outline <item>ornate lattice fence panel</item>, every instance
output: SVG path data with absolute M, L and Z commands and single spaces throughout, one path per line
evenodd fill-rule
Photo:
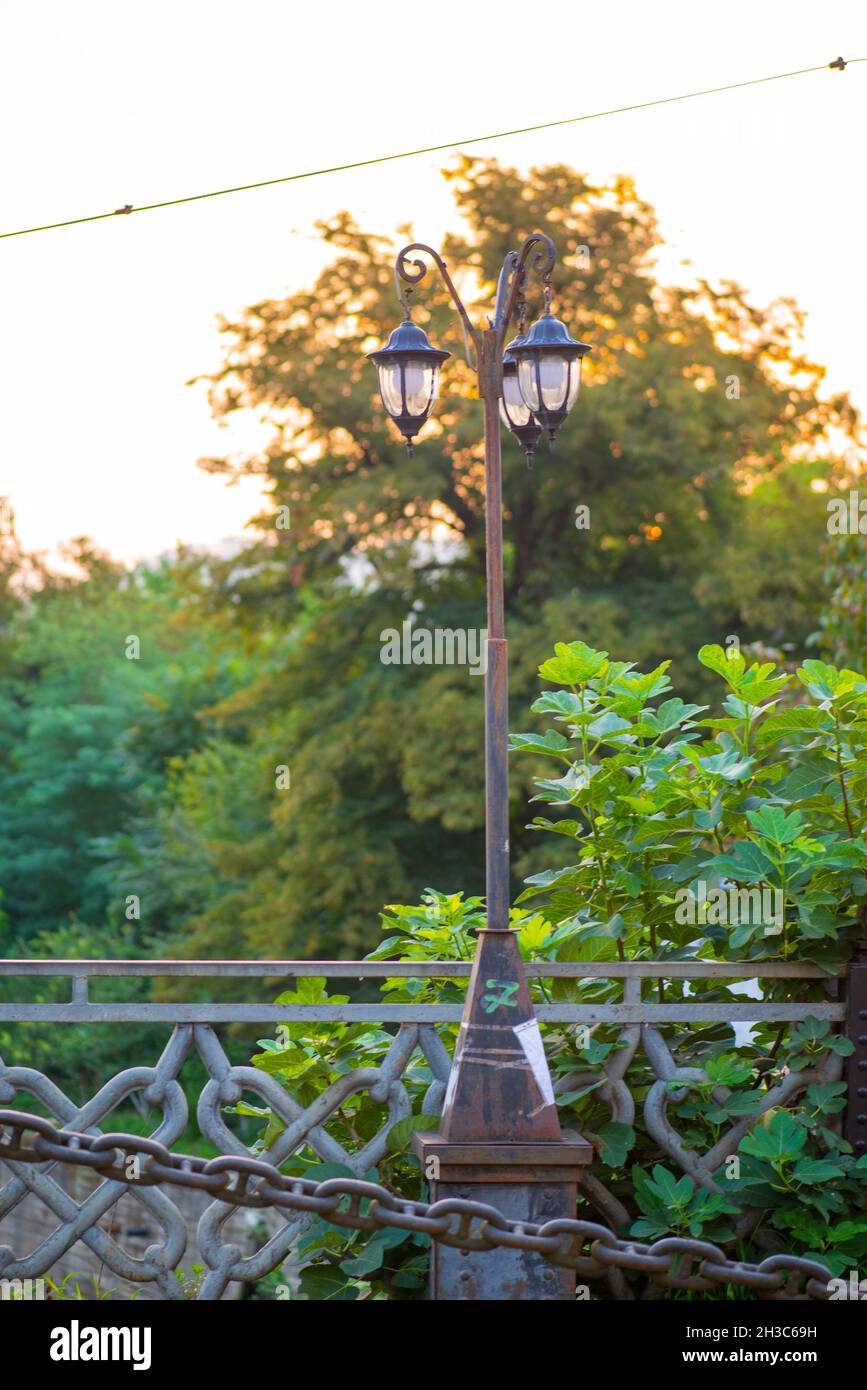
M 448 962 L 225 962 L 0 961 L 0 974 L 9 977 L 70 977 L 73 986 L 69 1003 L 0 1003 L 0 1023 L 161 1024 L 171 1030 L 159 1057 L 111 1077 L 83 1105 L 75 1102 L 47 1075 L 33 1067 L 0 1065 L 0 1106 L 31 1110 L 33 1101 L 64 1130 L 96 1136 L 111 1130 L 111 1113 L 136 1098 L 153 1121 L 150 1137 L 165 1150 L 176 1143 L 190 1120 L 181 1074 L 194 1055 L 208 1073 L 197 1102 L 198 1129 L 223 1156 L 247 1159 L 250 1153 L 225 1121 L 224 1111 L 249 1093 L 258 1097 L 286 1126 L 260 1158 L 276 1169 L 305 1145 L 326 1162 L 342 1163 L 360 1178 L 386 1156 L 388 1130 L 413 1108 L 403 1078 L 415 1058 L 424 1057 L 431 1076 L 423 1102 L 424 1113 L 439 1114 L 452 1063 L 436 1026 L 460 1021 L 460 1005 L 361 1004 L 141 1003 L 90 1002 L 89 981 L 109 977 L 258 978 L 292 984 L 303 975 L 333 978 L 466 978 L 470 966 Z M 843 1065 L 833 1052 L 819 1067 L 791 1074 L 769 1089 L 758 1114 L 736 1120 L 708 1154 L 700 1156 L 686 1146 L 667 1114 L 680 1093 L 668 1083 L 704 1076 L 698 1069 L 680 1066 L 660 1032 L 660 1024 L 716 1021 L 793 1023 L 812 1015 L 841 1024 L 845 1011 L 838 980 L 805 963 L 623 962 L 527 965 L 529 978 L 623 979 L 623 1002 L 539 1004 L 539 1021 L 565 1029 L 602 1023 L 621 1025 L 620 1046 L 609 1055 L 597 1093 L 614 1120 L 632 1125 L 637 1105 L 628 1083 L 628 1068 L 640 1049 L 655 1079 L 644 1100 L 644 1124 L 664 1153 L 699 1185 L 714 1188 L 713 1173 L 763 1111 L 792 1100 L 812 1082 L 838 1080 Z M 174 1271 L 183 1266 L 190 1235 L 170 1186 L 142 1185 L 113 1172 L 78 1202 L 57 1180 L 53 1162 L 71 1160 L 59 1149 L 55 1160 L 37 1164 L 5 1157 L 10 1177 L 0 1188 L 0 1279 L 37 1278 L 81 1240 L 119 1280 L 153 1285 L 165 1299 L 186 1297 Z M 393 1041 L 378 1065 L 350 1070 L 303 1107 L 285 1086 L 255 1067 L 232 1065 L 217 1031 L 222 1024 L 242 1023 L 364 1021 L 395 1027 Z M 203 1299 L 221 1298 L 232 1281 L 253 1282 L 282 1264 L 311 1215 L 280 1207 L 268 1233 L 252 1256 L 226 1235 L 237 1202 L 216 1200 L 209 1203 L 198 1222 L 196 1240 L 208 1268 L 197 1293 Z M 825 999 L 809 1002 L 663 1002 L 642 998 L 642 981 L 676 979 L 747 980 L 772 977 L 825 982 Z M 373 1136 L 350 1152 L 329 1132 L 328 1123 L 349 1096 L 361 1090 L 383 1109 L 383 1123 Z M 106 1227 L 106 1217 L 125 1191 L 140 1203 L 161 1235 L 141 1255 L 131 1254 Z M 32 1251 L 20 1253 L 1 1243 L 4 1219 L 30 1194 L 42 1201 L 53 1229 Z M 584 1195 L 609 1226 L 620 1229 L 629 1216 L 622 1204 L 592 1172 L 581 1182 Z M 597 1262 L 617 1297 L 629 1296 L 620 1262 L 606 1261 Z M 575 1089 L 600 1075 L 576 1071 L 558 1079 L 560 1091 Z

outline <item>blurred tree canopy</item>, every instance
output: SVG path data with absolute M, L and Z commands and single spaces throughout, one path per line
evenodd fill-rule
M 451 304 L 433 271 L 415 291 L 416 319 L 449 350 L 440 402 L 410 461 L 384 414 L 367 354 L 396 324 L 392 241 L 361 231 L 346 212 L 320 227 L 335 256 L 309 290 L 254 305 L 225 328 L 225 364 L 210 380 L 212 407 L 221 419 L 247 409 L 268 420 L 272 437 L 260 455 L 204 462 L 217 476 L 260 475 L 269 500 L 241 551 L 228 557 L 187 553 L 129 574 L 80 543 L 75 579 L 23 572 L 34 562 L 5 551 L 0 574 L 0 864 L 7 948 L 74 920 L 104 932 L 106 954 L 127 930 L 134 946 L 193 956 L 354 956 L 373 946 L 382 903 L 413 901 L 427 884 L 471 894 L 483 890 L 482 681 L 460 666 L 383 666 L 379 634 L 409 618 L 434 627 L 479 628 L 485 624 L 482 416 Z M 730 635 L 801 654 L 827 603 L 826 491 L 860 430 L 847 397 L 819 398 L 823 370 L 802 355 L 800 312 L 788 301 L 757 308 L 736 284 L 661 285 L 654 270 L 659 237 L 653 213 L 626 177 L 600 185 L 563 166 L 521 173 L 486 159 L 461 158 L 448 174 L 462 225 L 442 249 L 472 313 L 485 314 L 504 254 L 537 228 L 558 246 L 554 310 L 593 349 L 577 408 L 532 473 L 511 437 L 504 438 L 506 577 L 514 719 L 525 722 L 539 664 L 556 641 L 580 639 L 645 667 L 673 655 L 672 679 L 685 697 L 704 694 L 693 653 Z M 547 851 L 524 835 L 530 774 L 516 769 L 512 788 L 515 880 L 544 865 Z M 129 634 L 141 636 L 140 658 L 124 655 Z M 575 526 L 579 506 L 590 506 L 590 529 Z M 140 918 L 129 919 L 128 895 L 141 897 Z

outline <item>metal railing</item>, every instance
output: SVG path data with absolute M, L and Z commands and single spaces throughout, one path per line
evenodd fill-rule
M 69 979 L 70 999 L 59 1003 L 0 1002 L 0 1024 L 158 1024 L 171 1028 L 160 1057 L 109 1077 L 84 1103 L 75 1102 L 46 1074 L 32 1067 L 0 1065 L 0 1106 L 32 1110 L 19 1096 L 32 1096 L 63 1131 L 99 1136 L 111 1111 L 137 1097 L 158 1116 L 150 1136 L 167 1150 L 185 1133 L 189 1117 L 186 1093 L 179 1079 L 188 1059 L 197 1054 L 208 1075 L 196 1103 L 199 1130 L 221 1155 L 247 1161 L 251 1153 L 226 1123 L 225 1111 L 251 1092 L 283 1123 L 283 1131 L 257 1159 L 275 1169 L 304 1147 L 324 1161 L 344 1164 L 359 1180 L 386 1156 L 388 1131 L 414 1109 L 404 1078 L 420 1057 L 426 1065 L 423 1114 L 440 1114 L 452 1061 L 436 1026 L 460 1021 L 461 1005 L 372 1002 L 337 1004 L 93 1000 L 92 987 L 110 993 L 111 980 L 258 981 L 276 995 L 304 977 L 366 981 L 389 978 L 461 980 L 470 976 L 470 962 L 406 961 L 210 961 L 0 960 L 0 979 Z M 667 1111 L 684 1093 L 671 1082 L 694 1081 L 701 1071 L 679 1065 L 659 1027 L 673 1023 L 743 1022 L 796 1023 L 811 1015 L 841 1026 L 845 1017 L 841 968 L 833 975 L 805 962 L 628 961 L 624 962 L 538 962 L 525 966 L 530 981 L 621 981 L 621 1002 L 539 1002 L 535 1010 L 541 1023 L 559 1030 L 610 1023 L 619 1029 L 618 1043 L 601 1067 L 560 1075 L 554 1090 L 573 1090 L 591 1082 L 612 1120 L 632 1125 L 638 1108 L 626 1072 L 640 1048 L 652 1079 L 642 1098 L 644 1127 L 670 1161 L 701 1186 L 715 1190 L 714 1173 L 764 1111 L 793 1101 L 812 1083 L 839 1080 L 842 1060 L 829 1051 L 818 1065 L 788 1075 L 768 1089 L 756 1114 L 735 1119 L 709 1152 L 700 1155 L 684 1145 Z M 121 1279 L 152 1283 L 166 1299 L 179 1297 L 175 1273 L 190 1238 L 183 1217 L 166 1189 L 126 1182 L 114 1172 L 79 1204 L 55 1182 L 51 1163 L 25 1162 L 9 1155 L 3 1160 L 12 1177 L 0 1189 L 0 1222 L 28 1196 L 37 1196 L 52 1214 L 53 1228 L 37 1249 L 20 1257 L 0 1250 L 0 1278 L 32 1278 L 45 1272 L 80 1239 Z M 396 1025 L 391 1044 L 376 1065 L 359 1067 L 334 1080 L 304 1108 L 281 1082 L 256 1067 L 232 1065 L 216 1030 L 225 1024 L 339 1021 Z M 219 1299 L 232 1281 L 256 1281 L 281 1264 L 310 1219 L 302 1210 L 278 1210 L 283 1224 L 250 1256 L 226 1241 L 223 1229 L 234 1204 L 216 1195 L 199 1219 L 195 1240 L 208 1269 L 198 1297 Z M 823 996 L 813 1001 L 709 1001 L 642 997 L 644 982 L 714 980 L 722 984 L 766 979 L 799 981 Z M 135 1259 L 102 1227 L 104 1216 L 123 1193 L 131 1193 L 161 1229 L 163 1237 Z M 348 1097 L 364 1090 L 388 1112 L 378 1132 L 350 1151 L 327 1128 Z M 591 1170 L 580 1181 L 583 1194 L 608 1227 L 622 1232 L 630 1214 Z M 623 1255 L 615 1297 L 630 1296 L 622 1272 L 631 1256 Z M 607 1256 L 595 1252 L 595 1264 L 604 1267 Z
M 268 1023 L 292 1021 L 370 1021 L 382 1023 L 459 1023 L 461 1005 L 388 1003 L 307 1004 L 92 1002 L 89 989 L 93 980 L 119 978 L 256 979 L 273 981 L 277 988 L 289 988 L 302 977 L 353 980 L 396 978 L 457 980 L 470 977 L 471 962 L 435 961 L 316 961 L 22 960 L 0 960 L 0 978 L 70 978 L 72 994 L 68 1003 L 0 1003 L 0 1022 L 118 1023 L 125 1022 L 216 1024 L 245 1022 Z M 538 1003 L 535 1010 L 540 1022 L 573 1024 L 738 1021 L 797 1022 L 810 1015 L 839 1022 L 844 1019 L 845 1003 L 836 999 L 809 1003 L 748 1001 L 742 1003 L 664 1002 L 640 997 L 643 980 L 704 980 L 737 981 L 772 979 L 824 980 L 832 990 L 844 967 L 832 975 L 818 966 L 802 962 L 635 961 L 619 962 L 536 962 L 524 966 L 528 979 L 607 979 L 623 981 L 623 1002 L 614 1004 Z

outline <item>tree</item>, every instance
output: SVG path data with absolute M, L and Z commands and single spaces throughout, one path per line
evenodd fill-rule
M 410 461 L 384 415 L 365 353 L 381 342 L 395 321 L 392 245 L 340 215 L 320 229 L 337 254 L 310 290 L 255 305 L 226 329 L 225 365 L 210 381 L 217 416 L 251 408 L 271 421 L 273 438 L 261 456 L 206 463 L 217 474 L 256 473 L 266 478 L 269 500 L 247 553 L 222 567 L 226 604 L 238 623 L 282 654 L 225 708 L 248 725 L 247 740 L 261 753 L 260 770 L 291 762 L 291 793 L 261 792 L 261 833 L 200 848 L 200 875 L 221 874 L 220 861 L 236 864 L 232 892 L 185 924 L 183 949 L 199 951 L 239 929 L 250 952 L 351 952 L 367 940 L 378 901 L 420 891 L 437 863 L 440 882 L 481 892 L 482 688 L 463 668 L 383 667 L 380 634 L 411 615 L 433 627 L 483 626 L 484 539 L 480 416 L 458 329 L 444 291 L 433 276 L 416 292 L 416 316 L 438 344 L 451 348 L 440 405 Z M 511 440 L 504 443 L 507 608 L 514 706 L 527 704 L 536 667 L 555 637 L 568 632 L 651 665 L 669 651 L 681 690 L 696 698 L 707 688 L 692 659 L 699 645 L 732 635 L 801 647 L 814 625 L 822 586 L 818 540 L 824 529 L 824 503 L 810 483 L 828 472 L 826 431 L 854 432 L 857 420 L 846 398 L 818 399 L 822 371 L 799 351 L 800 315 L 789 302 L 757 309 L 735 284 L 666 289 L 653 277 L 656 221 L 627 178 L 600 185 L 564 167 L 532 170 L 526 178 L 489 160 L 463 158 L 450 176 L 465 229 L 447 240 L 445 255 L 478 315 L 489 302 L 503 254 L 536 227 L 553 235 L 560 254 L 555 281 L 557 311 L 593 346 L 583 400 L 561 432 L 556 455 L 529 473 Z M 185 800 L 220 776 L 223 796 L 242 797 L 243 761 L 223 750 L 221 767 L 188 761 L 181 772 Z M 520 830 L 523 785 L 515 773 L 513 838 L 519 875 L 541 861 Z M 579 505 L 590 505 L 590 531 L 575 526 Z
M 354 955 L 369 945 L 382 901 L 413 900 L 430 881 L 472 894 L 483 891 L 482 682 L 461 665 L 384 665 L 382 635 L 412 617 L 418 627 L 480 630 L 484 620 L 483 476 L 479 410 L 459 331 L 442 287 L 430 276 L 416 294 L 418 318 L 451 351 L 441 404 L 410 461 L 384 413 L 366 355 L 394 326 L 393 247 L 341 214 L 321 229 L 336 255 L 310 290 L 254 306 L 226 328 L 226 362 L 210 383 L 218 416 L 250 408 L 270 420 L 273 438 L 261 456 L 207 463 L 216 474 L 260 473 L 270 498 L 241 555 L 178 558 L 128 575 L 82 545 L 75 581 L 39 574 L 21 589 L 23 558 L 14 556 L 0 595 L 0 796 L 18 815 L 0 809 L 0 881 L 15 940 L 74 916 L 111 936 L 126 896 L 143 884 L 149 906 L 137 934 L 188 955 Z M 505 252 L 536 227 L 552 235 L 559 251 L 554 304 L 577 334 L 593 343 L 582 401 L 532 474 L 511 439 L 504 440 L 507 611 L 514 717 L 531 702 L 537 667 L 557 638 L 578 638 L 649 668 L 672 655 L 672 679 L 687 699 L 703 699 L 708 673 L 695 671 L 694 651 L 733 635 L 799 651 L 819 620 L 826 507 L 820 488 L 836 475 L 829 437 L 854 444 L 858 421 L 846 398 L 819 399 L 822 370 L 800 354 L 800 314 L 789 302 L 757 309 L 735 284 L 662 287 L 655 278 L 656 221 L 627 178 L 600 185 L 564 167 L 532 170 L 526 178 L 489 160 L 461 159 L 450 176 L 464 227 L 444 247 L 466 298 L 482 316 Z M 515 881 L 547 864 L 549 852 L 522 831 L 529 772 L 516 767 L 512 781 Z M 126 635 L 141 635 L 142 659 L 124 660 Z
M 205 710 L 240 677 L 244 667 L 233 653 L 220 652 L 217 626 L 196 624 L 197 596 L 183 585 L 203 564 L 181 555 L 171 567 L 163 565 L 129 574 L 81 540 L 68 549 L 73 573 L 59 576 L 40 570 L 35 588 L 11 589 L 3 638 L 5 659 L 0 688 L 0 877 L 11 940 L 22 950 L 35 932 L 55 930 L 75 917 L 97 930 L 138 922 L 154 936 L 168 924 L 150 909 L 150 881 L 132 874 L 129 859 L 114 880 L 106 865 L 106 843 L 160 797 L 172 758 L 190 756 L 210 732 Z M 134 915 L 127 912 L 129 895 L 139 900 Z M 18 571 L 27 572 L 25 560 L 19 557 Z

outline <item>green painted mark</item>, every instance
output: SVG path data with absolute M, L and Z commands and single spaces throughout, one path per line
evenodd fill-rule
M 517 999 L 513 997 L 517 994 L 519 987 L 518 982 L 505 980 L 489 979 L 486 982 L 487 989 L 494 992 L 482 995 L 481 1003 L 486 1013 L 491 1014 L 500 1006 L 517 1007 Z

